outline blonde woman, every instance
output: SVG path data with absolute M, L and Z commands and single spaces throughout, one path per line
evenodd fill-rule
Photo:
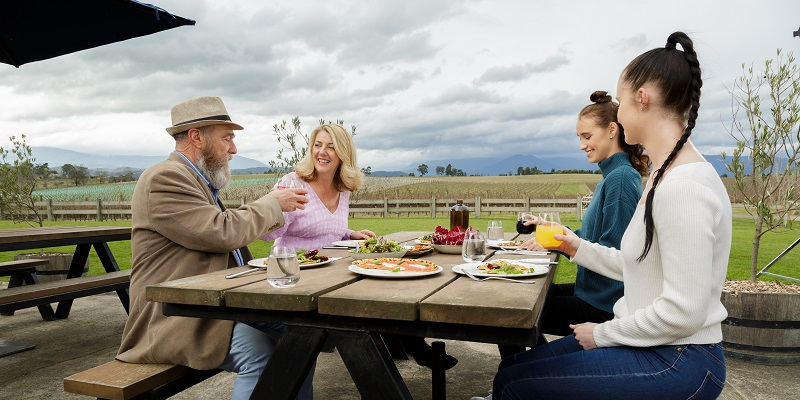
M 309 201 L 304 209 L 289 213 L 284 213 L 285 225 L 262 238 L 266 241 L 275 240 L 275 244 L 291 245 L 296 249 L 318 249 L 339 240 L 362 239 L 376 236 L 373 232 L 368 230 L 354 231 L 348 228 L 349 203 L 350 193 L 360 188 L 363 183 L 363 175 L 357 167 L 355 146 L 350 135 L 340 124 L 323 124 L 313 130 L 309 139 L 309 145 L 304 158 L 294 167 L 295 171 L 284 176 L 279 182 L 294 181 L 296 186 L 307 189 Z

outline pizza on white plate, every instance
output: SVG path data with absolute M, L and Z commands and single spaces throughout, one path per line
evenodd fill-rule
M 371 259 L 354 260 L 352 264 L 358 267 L 366 269 L 373 269 L 393 271 L 414 272 L 431 272 L 437 270 L 437 265 L 434 263 L 426 260 L 418 259 L 388 258 L 375 258 Z

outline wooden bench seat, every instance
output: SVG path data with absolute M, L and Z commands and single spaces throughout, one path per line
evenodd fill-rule
M 99 399 L 113 399 L 117 400 L 134 399 L 164 399 L 174 395 L 216 374 L 222 370 L 211 370 L 205 371 L 195 370 L 184 366 L 167 364 L 133 364 L 114 360 L 82 372 L 75 374 L 64 379 L 64 390 L 67 392 L 95 397 Z
M 49 264 L 49 260 L 43 259 L 27 259 L 23 260 L 16 260 L 12 261 L 0 262 L 0 276 L 10 275 L 14 273 L 18 273 L 22 271 L 27 271 L 33 268 L 35 271 L 35 267 Z
M 112 272 L 99 275 L 73 278 L 62 280 L 8 288 L 0 291 L 0 312 L 7 312 L 37 306 L 49 306 L 50 303 L 59 302 L 111 291 L 126 291 L 129 286 L 131 269 Z M 123 306 L 128 310 L 128 305 L 123 302 Z

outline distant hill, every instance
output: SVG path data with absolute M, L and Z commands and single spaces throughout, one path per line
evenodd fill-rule
M 369 176 L 374 177 L 399 177 L 408 176 L 409 174 L 408 172 L 400 171 L 372 171 Z M 419 174 L 415 171 L 415 175 Z
M 598 170 L 597 164 L 589 163 L 587 158 L 580 154 L 573 157 L 538 157 L 530 155 L 521 155 L 517 154 L 502 159 L 494 158 L 476 158 L 445 160 L 436 160 L 424 162 L 428 167 L 428 175 L 435 175 L 437 166 L 446 167 L 449 163 L 452 168 L 457 168 L 463 171 L 468 175 L 479 175 L 494 176 L 504 174 L 516 174 L 519 167 L 535 167 L 544 172 L 549 172 L 553 170 Z M 719 175 L 729 174 L 720 155 L 703 155 L 712 164 Z M 418 175 L 417 166 L 422 163 L 416 163 L 405 168 L 409 172 L 413 172 Z M 377 176 L 375 171 L 372 176 Z
M 32 147 L 32 152 L 37 164 L 47 163 L 51 169 L 59 170 L 65 164 L 71 164 L 77 166 L 82 165 L 91 170 L 104 169 L 111 173 L 118 172 L 125 170 L 141 171 L 152 165 L 164 160 L 168 157 L 168 153 L 163 155 L 155 156 L 115 155 L 104 155 L 88 154 L 64 149 L 48 147 Z M 256 160 L 238 155 L 234 155 L 230 165 L 234 173 L 262 173 L 269 167 Z

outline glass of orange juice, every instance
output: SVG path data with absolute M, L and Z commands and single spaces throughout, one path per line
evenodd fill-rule
M 535 235 L 536 241 L 542 246 L 546 248 L 549 247 L 558 247 L 561 243 L 561 241 L 555 239 L 553 234 L 565 234 L 560 221 L 560 216 L 558 212 L 544 212 L 539 214 L 539 221 L 536 228 Z

